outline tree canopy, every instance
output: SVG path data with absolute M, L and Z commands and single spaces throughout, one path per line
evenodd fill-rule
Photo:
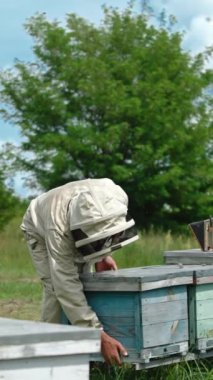
M 212 81 L 212 71 L 205 69 L 205 60 L 207 52 L 194 57 L 181 47 L 183 36 L 164 27 L 153 26 L 145 14 L 134 14 L 130 6 L 122 12 L 114 9 L 105 9 L 104 16 L 101 24 L 97 26 L 73 14 L 67 15 L 65 27 L 56 21 L 50 23 L 43 14 L 37 14 L 26 23 L 26 30 L 33 37 L 35 61 L 29 63 L 17 61 L 12 69 L 1 73 L 1 98 L 7 106 L 2 112 L 5 118 L 18 125 L 24 137 L 20 147 L 23 153 L 31 153 L 30 159 L 23 155 L 18 157 L 21 167 L 33 174 L 38 184 L 45 190 L 61 185 L 67 182 L 84 178 L 109 177 L 122 186 L 129 195 L 131 212 L 140 226 L 146 228 L 151 225 L 172 229 L 195 220 L 208 217 L 213 211 L 213 130 L 211 110 L 212 97 L 208 87 Z

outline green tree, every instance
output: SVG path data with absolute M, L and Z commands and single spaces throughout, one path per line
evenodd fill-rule
M 2 172 L 0 172 L 0 230 L 4 228 L 9 220 L 13 218 L 15 216 L 19 202 L 18 198 L 14 196 L 13 190 L 6 186 L 5 184 L 5 180 L 4 176 Z
M 172 229 L 179 225 L 206 217 L 213 212 L 213 173 L 212 154 L 213 130 L 210 111 L 212 98 L 208 89 L 212 79 L 212 73 L 204 65 L 208 52 L 193 57 L 181 48 L 182 35 L 171 31 L 163 25 L 156 27 L 151 25 L 146 15 L 133 13 L 131 7 L 122 12 L 112 9 L 105 9 L 103 21 L 98 27 L 73 14 L 68 15 L 64 26 L 57 22 L 50 22 L 42 15 L 36 15 L 27 22 L 26 30 L 33 37 L 35 60 L 32 64 L 17 61 L 12 69 L 1 73 L 1 95 L 8 108 L 2 111 L 5 117 L 20 127 L 24 138 L 21 147 L 23 153 L 30 152 L 31 158 L 18 157 L 23 168 L 33 173 L 38 184 L 47 190 L 73 180 L 89 177 L 110 177 L 122 186 L 129 195 L 131 212 L 141 226 L 146 227 L 153 225 Z

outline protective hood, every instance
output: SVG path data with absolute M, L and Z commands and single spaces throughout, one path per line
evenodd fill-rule
M 70 227 L 74 237 L 76 247 L 81 253 L 86 261 L 108 255 L 113 251 L 129 243 L 138 239 L 137 233 L 131 228 L 135 225 L 133 218 L 127 222 L 128 198 L 122 188 L 109 179 L 104 179 L 87 179 L 87 185 L 76 194 L 70 206 Z
M 120 186 L 114 184 L 114 182 L 109 179 L 98 179 L 100 180 L 92 179 L 88 179 L 86 185 L 81 189 L 77 193 L 72 201 L 70 211 L 70 215 L 71 217 L 70 222 L 71 230 L 84 227 L 108 220 L 117 216 L 123 216 L 124 218 L 127 213 L 128 198 L 125 192 L 121 188 Z

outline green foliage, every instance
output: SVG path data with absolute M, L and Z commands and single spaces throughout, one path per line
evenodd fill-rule
M 23 213 L 27 206 L 29 202 L 27 200 L 23 200 L 16 196 L 14 192 L 14 187 L 13 178 L 15 173 L 16 165 L 14 161 L 13 152 L 12 153 L 13 146 L 8 143 L 2 149 L 0 153 L 0 230 L 4 229 L 8 222 L 16 215 L 24 214 Z
M 212 73 L 204 68 L 206 53 L 192 57 L 181 49 L 182 36 L 167 29 L 163 25 L 159 28 L 152 25 L 144 14 L 135 15 L 130 7 L 121 13 L 112 9 L 105 9 L 101 26 L 95 26 L 73 14 L 67 15 L 66 26 L 62 26 L 56 22 L 49 22 L 44 15 L 36 15 L 27 22 L 26 29 L 34 40 L 35 63 L 16 62 L 13 69 L 1 73 L 2 100 L 10 107 L 2 111 L 5 117 L 20 126 L 24 139 L 21 148 L 23 153 L 28 152 L 34 153 L 31 160 L 19 156 L 19 162 L 25 170 L 32 172 L 40 186 L 47 189 L 75 180 L 91 177 L 109 177 L 122 186 L 129 194 L 131 212 L 139 224 L 145 228 L 151 225 L 174 229 L 178 226 L 207 216 L 213 212 L 213 167 L 212 162 L 213 128 L 211 118 L 211 93 L 206 91 L 212 80 Z
M 0 230 L 4 228 L 8 221 L 12 218 L 13 218 L 17 210 L 17 207 L 19 203 L 19 200 L 14 195 L 13 191 L 6 186 L 5 183 L 5 179 L 2 173 L 0 171 Z

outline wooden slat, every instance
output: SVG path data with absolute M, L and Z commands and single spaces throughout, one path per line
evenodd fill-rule
M 209 299 L 205 300 L 197 301 L 196 306 L 197 310 L 196 311 L 197 316 L 197 320 L 207 319 L 211 319 L 212 317 L 212 325 L 213 323 L 213 299 Z
M 199 249 L 195 249 L 193 250 L 188 250 L 172 251 L 168 251 L 164 252 L 164 257 L 166 265 L 167 264 L 176 264 L 181 263 L 185 265 L 194 265 L 192 264 L 201 265 L 203 264 L 212 265 L 213 261 L 213 252 L 206 252 L 202 251 Z
M 202 277 L 196 278 L 196 284 L 206 284 L 213 283 L 213 276 L 204 276 L 206 277 Z
M 84 287 L 85 292 L 88 291 L 115 291 L 113 292 L 122 291 L 144 291 L 157 288 L 187 284 L 193 283 L 193 272 L 192 268 L 183 267 L 172 265 L 157 266 L 125 269 L 123 269 L 116 271 L 108 271 L 97 273 L 83 274 L 81 277 Z
M 141 293 L 141 299 L 142 305 L 149 303 L 170 302 L 170 301 L 185 300 L 187 299 L 187 290 L 186 286 L 176 286 L 174 287 L 169 287 L 158 289 L 156 292 L 156 289 Z
M 183 277 L 172 278 L 168 278 L 164 280 L 161 280 L 153 282 L 141 283 L 141 291 L 146 291 L 154 289 L 159 289 L 165 287 L 179 286 L 187 284 L 192 284 L 193 280 L 192 281 L 192 276 L 181 276 Z
M 196 289 L 195 297 L 196 301 L 202 300 L 213 299 L 213 282 L 212 284 L 208 284 L 196 285 L 195 289 Z
M 25 360 L 15 359 L 7 361 L 1 361 L 0 374 L 0 378 L 3 380 L 54 380 L 62 379 L 79 380 L 89 380 L 89 356 L 85 357 L 79 356 L 77 355 L 73 357 L 69 356 L 64 357 L 62 356 L 51 358 L 45 358 L 39 357 L 32 360 L 27 359 Z
M 100 339 L 100 331 L 94 328 L 71 326 L 62 325 L 58 324 L 53 324 L 40 322 L 19 320 L 4 318 L 0 318 L 0 346 L 3 345 L 18 344 L 31 344 L 45 342 L 51 342 L 64 341 L 71 340 L 71 341 L 83 339 Z
M 184 342 L 182 342 L 166 345 L 162 345 L 154 347 L 142 349 L 141 352 L 141 358 L 151 358 L 157 358 L 164 357 L 177 354 L 178 353 L 180 353 L 187 354 L 188 350 L 188 341 Z
M 179 320 L 169 322 L 153 324 L 147 325 L 143 330 L 143 344 L 144 348 L 152 347 L 156 347 L 160 345 L 164 345 L 179 342 L 184 342 L 188 340 L 188 320 Z
M 100 316 L 108 316 L 109 318 L 118 316 L 119 317 L 125 317 L 130 316 L 135 314 L 135 308 L 137 300 L 137 294 L 129 292 L 123 293 L 125 292 L 104 292 L 104 296 L 102 293 L 88 292 L 87 291 L 86 295 L 88 303 L 96 313 Z
M 212 277 L 213 275 L 213 265 L 206 265 L 204 266 L 200 266 L 200 268 L 196 268 L 196 279 L 204 277 Z M 212 264 L 213 262 L 213 251 L 211 254 L 212 260 Z M 205 256 L 210 254 L 207 253 L 203 255 L 205 255 Z
M 213 338 L 213 318 L 211 318 L 207 319 L 197 320 L 197 338 Z
M 100 351 L 100 341 L 81 340 L 79 341 L 71 341 L 51 342 L 39 343 L 28 345 L 29 344 L 23 345 L 0 345 L 0 360 L 7 360 L 21 358 L 26 358 L 45 357 L 65 355 L 73 355 L 89 353 L 96 352 Z
M 171 321 L 174 321 L 182 319 L 188 319 L 187 302 L 187 300 L 183 300 L 181 301 L 165 302 L 153 304 L 147 304 L 142 306 L 142 323 L 145 330 L 147 325 L 154 324 Z

